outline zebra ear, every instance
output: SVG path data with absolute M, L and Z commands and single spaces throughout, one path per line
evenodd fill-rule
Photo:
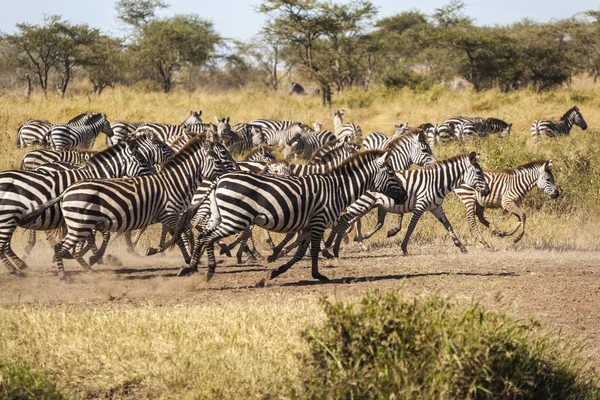
M 198 116 L 200 117 L 201 116 L 203 111 L 201 110 L 198 111 Z
M 226 119 L 226 123 L 229 123 L 230 122 L 230 118 L 229 115 Z
M 553 166 L 553 164 L 551 160 L 550 160 L 545 163 L 544 168 L 547 171 L 551 171 Z
M 475 165 L 479 160 L 479 154 L 475 152 L 471 152 L 469 155 L 469 159 L 471 163 L 471 164 Z
M 377 164 L 378 166 L 382 166 L 386 163 L 387 159 L 387 152 L 377 159 Z
M 427 142 L 427 137 L 424 131 L 422 130 L 420 130 L 418 134 L 418 141 L 423 144 L 426 144 Z
M 221 122 L 217 116 L 215 116 L 215 119 L 217 123 L 218 124 L 222 123 Z

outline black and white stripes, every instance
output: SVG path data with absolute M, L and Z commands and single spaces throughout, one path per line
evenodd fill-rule
M 531 128 L 531 133 L 533 137 L 544 135 L 550 137 L 565 135 L 568 135 L 573 125 L 577 125 L 583 130 L 587 130 L 587 124 L 584 119 L 577 106 L 575 106 L 570 109 L 557 121 L 545 119 L 541 119 L 534 122 Z
M 48 142 L 53 149 L 61 151 L 67 150 L 84 149 L 92 147 L 99 133 L 102 132 L 110 137 L 114 134 L 105 114 L 92 113 L 89 117 L 84 125 L 77 126 L 69 125 L 54 125 L 48 134 Z

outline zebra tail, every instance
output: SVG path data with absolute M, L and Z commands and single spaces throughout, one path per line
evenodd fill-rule
M 49 208 L 53 206 L 57 203 L 63 199 L 63 195 L 61 195 L 44 203 L 30 212 L 24 214 L 20 219 L 20 223 L 24 224 L 28 224 L 32 222 Z
M 191 224 L 192 220 L 198 211 L 201 206 L 208 198 L 212 193 L 214 191 L 218 181 L 214 181 L 211 185 L 209 189 L 199 201 L 189 206 L 182 214 L 180 218 L 179 223 L 177 227 L 174 231 L 172 235 L 172 241 L 169 245 L 169 247 L 174 247 L 181 235 Z

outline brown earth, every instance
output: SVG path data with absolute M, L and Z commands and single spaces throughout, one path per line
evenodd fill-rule
M 113 256 L 121 258 L 98 268 L 99 274 L 84 275 L 74 261 L 67 261 L 66 268 L 71 279 L 69 283 L 59 282 L 49 262 L 51 254 L 49 249 L 39 249 L 37 259 L 27 259 L 31 267 L 26 278 L 18 278 L 5 275 L 0 279 L 0 304 L 23 302 L 60 303 L 67 301 L 76 307 L 119 306 L 124 303 L 129 307 L 139 304 L 222 304 L 260 298 L 270 301 L 293 301 L 308 295 L 336 295 L 350 297 L 360 296 L 369 289 L 392 290 L 402 287 L 407 293 L 416 294 L 438 291 L 462 301 L 478 300 L 490 309 L 504 311 L 519 318 L 535 317 L 542 323 L 565 334 L 567 338 L 573 335 L 588 339 L 585 353 L 592 357 L 596 365 L 600 364 L 600 252 L 521 250 L 488 251 L 471 248 L 469 254 L 460 254 L 453 246 L 413 246 L 410 257 L 403 257 L 397 246 L 361 252 L 357 247 L 346 248 L 340 260 L 321 260 L 321 272 L 333 279 L 331 284 L 319 284 L 311 279 L 308 258 L 287 273 L 259 289 L 255 284 L 267 275 L 262 262 L 235 266 L 233 259 L 226 259 L 217 269 L 217 274 L 208 284 L 201 273 L 187 278 L 175 276 L 181 264 L 179 254 L 171 253 L 166 256 L 134 257 L 113 249 Z

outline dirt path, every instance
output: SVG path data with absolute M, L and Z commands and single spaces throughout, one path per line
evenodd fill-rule
M 410 293 L 417 294 L 437 291 L 461 300 L 478 299 L 489 308 L 503 310 L 521 318 L 535 317 L 548 326 L 561 330 L 568 335 L 575 333 L 590 339 L 587 353 L 600 364 L 600 252 L 503 251 L 493 252 L 472 249 L 468 255 L 458 254 L 453 246 L 422 246 L 414 249 L 410 257 L 402 257 L 397 248 L 386 248 L 366 252 L 350 249 L 344 252 L 340 260 L 322 260 L 322 273 L 333 279 L 331 284 L 318 284 L 310 278 L 309 261 L 305 260 L 287 273 L 269 284 L 266 288 L 256 288 L 255 284 L 266 275 L 266 269 L 258 263 L 232 267 L 232 259 L 227 259 L 218 268 L 214 279 L 206 283 L 201 275 L 182 278 L 175 276 L 182 263 L 174 253 L 165 257 L 156 256 L 152 258 L 117 255 L 123 266 L 109 265 L 100 267 L 101 273 L 85 276 L 72 260 L 65 265 L 72 279 L 70 283 L 60 283 L 50 267 L 51 252 L 41 252 L 36 260 L 28 260 L 32 267 L 27 278 L 0 276 L 0 304 L 23 302 L 71 302 L 84 307 L 110 304 L 134 306 L 148 302 L 155 304 L 221 304 L 267 293 L 284 301 L 308 295 L 326 295 L 334 293 L 341 296 L 360 296 L 371 288 L 390 290 L 402 287 Z

